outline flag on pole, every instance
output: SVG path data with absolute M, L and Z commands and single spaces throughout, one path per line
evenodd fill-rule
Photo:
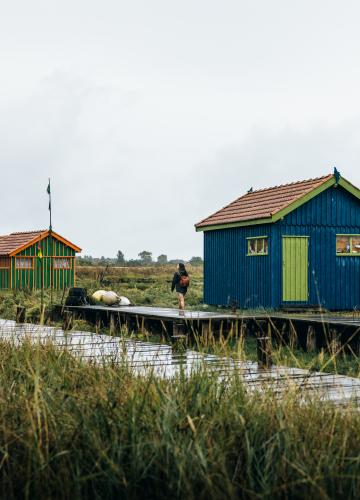
M 38 242 L 38 246 L 37 248 L 38 252 L 37 254 L 40 259 L 43 257 L 42 250 L 41 251 L 41 246 L 40 242 Z
M 48 185 L 46 190 L 49 196 L 49 203 L 48 207 L 50 214 L 50 220 L 49 229 L 51 232 L 52 228 L 52 220 L 51 203 L 51 192 L 50 179 L 49 177 Z
M 51 194 L 50 179 L 49 180 L 49 184 L 48 182 L 47 190 L 46 190 L 49 196 L 49 210 L 51 210 Z

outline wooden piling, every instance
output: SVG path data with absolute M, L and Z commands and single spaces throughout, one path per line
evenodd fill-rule
M 102 323 L 101 319 L 101 315 L 98 311 L 95 316 L 95 329 L 96 333 L 99 333 L 101 331 Z
M 110 314 L 109 323 L 109 327 L 110 335 L 115 336 L 117 332 L 117 321 L 116 314 L 111 312 Z
M 336 355 L 341 349 L 341 337 L 337 330 L 333 328 L 329 330 L 329 351 L 331 355 Z
M 26 319 L 26 308 L 23 306 L 17 306 L 16 315 L 16 322 L 19 323 L 25 323 Z
M 292 321 L 290 319 L 289 324 L 289 345 L 291 349 L 296 349 L 298 342 L 298 338 L 296 330 Z
M 65 310 L 63 314 L 63 329 L 64 331 L 68 331 L 72 329 L 73 327 L 73 313 Z
M 316 349 L 316 331 L 314 326 L 313 325 L 309 325 L 307 330 L 306 343 L 306 351 L 309 352 L 314 352 Z
M 258 363 L 259 367 L 264 368 L 268 368 L 272 365 L 271 344 L 271 336 L 268 322 L 264 320 L 258 320 L 258 326 L 256 334 L 257 346 L 257 353 Z
M 185 326 L 184 322 L 178 320 L 174 320 L 173 323 L 173 328 L 172 339 L 181 338 L 186 338 L 185 327 Z

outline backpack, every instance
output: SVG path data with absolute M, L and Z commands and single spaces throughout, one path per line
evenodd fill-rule
M 180 275 L 180 278 L 179 283 L 181 287 L 186 287 L 186 289 L 189 285 L 190 281 L 189 277 L 184 275 Z

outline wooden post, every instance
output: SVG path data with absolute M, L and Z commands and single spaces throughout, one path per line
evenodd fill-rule
M 237 325 L 237 333 L 236 337 L 237 341 L 237 346 L 238 352 L 241 356 L 244 352 L 245 344 L 245 339 L 247 327 L 245 322 L 241 322 L 239 327 L 238 322 Z
M 331 355 L 336 355 L 341 349 L 341 337 L 337 330 L 333 328 L 334 329 L 330 329 L 329 334 L 329 341 L 330 339 L 329 346 L 329 350 Z
M 201 326 L 201 340 L 204 346 L 207 346 L 209 341 L 210 333 L 209 321 L 202 321 Z
M 111 312 L 110 311 L 109 326 L 110 335 L 116 335 L 116 318 L 115 313 Z
M 288 322 L 284 320 L 281 326 L 281 330 L 279 330 L 279 334 L 277 337 L 277 339 L 280 345 L 285 345 L 286 343 L 285 339 L 287 338 L 288 326 Z
M 316 347 L 316 331 L 314 326 L 313 325 L 309 325 L 307 330 L 306 345 L 306 350 L 307 352 L 311 352 L 315 351 Z
M 71 330 L 73 326 L 73 313 L 65 310 L 63 313 L 63 330 L 66 331 Z
M 26 308 L 23 306 L 17 306 L 16 317 L 16 322 L 19 323 L 25 323 L 26 317 Z
M 102 325 L 101 318 L 101 314 L 97 312 L 96 315 L 95 323 L 95 327 L 96 333 L 99 333 L 101 329 L 101 323 Z
M 263 320 L 258 320 L 258 326 L 256 334 L 257 344 L 257 353 L 258 363 L 259 367 L 263 368 L 267 368 L 271 367 L 272 363 L 271 354 L 271 338 L 268 324 L 268 331 L 266 334 L 265 332 L 267 321 Z
M 354 351 L 356 356 L 360 357 L 360 334 L 358 330 L 355 336 L 354 349 Z
M 289 324 L 289 344 L 292 350 L 293 349 L 297 347 L 298 339 L 297 333 L 292 321 L 290 319 Z
M 174 320 L 173 323 L 173 329 L 172 338 L 185 338 L 186 336 L 184 332 L 184 323 L 179 321 L 180 320 Z

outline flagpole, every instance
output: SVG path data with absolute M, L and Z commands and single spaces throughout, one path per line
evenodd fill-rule
M 48 182 L 48 186 L 47 191 L 49 195 L 49 226 L 50 248 L 50 302 L 52 308 L 53 300 L 53 248 L 52 227 L 52 214 L 51 193 L 51 181 L 49 177 Z
M 48 181 L 48 185 L 49 203 L 49 207 L 50 219 L 49 230 L 51 233 L 52 229 L 52 214 L 51 197 L 51 181 L 49 177 Z

